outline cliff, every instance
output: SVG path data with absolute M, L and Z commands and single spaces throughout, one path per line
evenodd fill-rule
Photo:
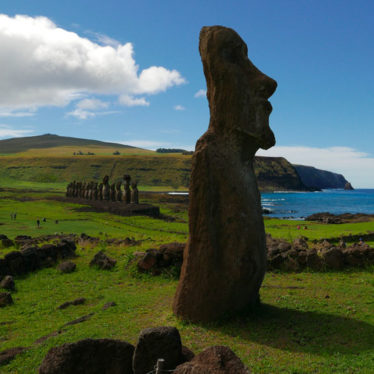
M 293 165 L 300 177 L 303 184 L 310 188 L 322 189 L 339 188 L 344 188 L 347 182 L 343 175 L 335 173 L 328 171 L 318 169 L 310 166 L 298 165 Z
M 286 190 L 309 190 L 302 181 L 293 165 L 288 162 L 285 158 L 279 157 L 268 157 L 256 156 L 255 158 L 254 167 L 257 178 L 259 188 L 263 191 Z

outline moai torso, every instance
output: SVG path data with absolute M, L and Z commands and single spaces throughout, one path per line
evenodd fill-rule
M 130 175 L 124 175 L 124 186 L 123 199 L 126 204 L 130 204 L 131 202 L 131 194 L 130 185 L 131 179 Z
M 103 183 L 100 183 L 98 187 L 98 200 L 101 200 L 99 201 L 103 200 Z
M 139 194 L 137 186 L 137 182 L 132 182 L 131 187 L 132 188 L 131 195 L 131 203 L 135 204 L 139 204 Z
M 118 201 L 122 201 L 122 195 L 121 186 L 122 184 L 120 180 L 118 183 L 117 181 L 116 188 L 116 200 Z
M 94 183 L 93 192 L 93 200 L 96 200 L 94 201 L 98 200 L 98 183 Z
M 107 200 L 106 201 L 110 199 L 110 186 L 108 182 L 109 181 L 109 177 L 107 176 L 105 176 L 103 180 L 103 188 L 102 190 L 103 200 Z
M 116 200 L 116 196 L 115 183 L 112 183 L 110 186 L 110 199 L 111 201 L 115 201 Z

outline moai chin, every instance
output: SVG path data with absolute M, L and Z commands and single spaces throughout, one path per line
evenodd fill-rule
M 132 182 L 131 185 L 131 190 L 132 188 L 131 195 L 131 203 L 135 204 L 139 204 L 139 194 L 137 186 L 137 182 Z
M 269 118 L 272 108 L 267 99 L 273 94 L 277 86 L 276 82 L 257 69 L 248 58 L 246 44 L 234 30 L 220 26 L 202 27 L 200 34 L 199 48 L 207 84 L 207 95 L 210 111 L 210 121 L 208 130 L 198 141 L 193 155 L 189 195 L 189 237 L 184 253 L 184 259 L 180 278 L 173 304 L 174 313 L 182 319 L 198 322 L 205 322 L 219 319 L 226 315 L 231 315 L 258 304 L 259 300 L 259 290 L 265 273 L 266 261 L 265 236 L 260 197 L 253 168 L 254 155 L 259 148 L 267 149 L 275 144 L 274 134 L 269 126 Z
M 130 188 L 131 176 L 126 174 L 123 177 L 125 183 L 124 184 L 123 200 L 126 204 L 130 204 L 131 202 L 131 192 Z

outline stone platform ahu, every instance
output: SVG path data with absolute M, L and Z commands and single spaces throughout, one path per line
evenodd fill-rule
M 174 313 L 182 319 L 198 322 L 210 321 L 234 314 L 259 303 L 259 290 L 264 276 L 266 264 L 265 235 L 261 211 L 260 196 L 253 168 L 253 158 L 259 148 L 268 149 L 275 144 L 274 134 L 269 127 L 269 118 L 272 108 L 267 99 L 274 93 L 277 83 L 257 69 L 248 58 L 246 44 L 234 30 L 219 26 L 201 28 L 199 48 L 207 84 L 207 95 L 210 111 L 210 121 L 208 131 L 198 140 L 192 162 L 190 185 L 189 226 L 189 238 L 185 249 L 181 275 L 173 305 Z

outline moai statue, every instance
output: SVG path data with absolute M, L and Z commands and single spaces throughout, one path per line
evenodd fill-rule
M 99 195 L 98 187 L 98 183 L 95 182 L 93 188 L 93 200 L 96 200 L 94 201 L 98 200 L 98 193 Z
M 72 183 L 70 183 L 67 185 L 66 192 L 66 197 L 69 197 L 71 193 L 71 189 Z
M 93 192 L 94 182 L 90 182 L 89 187 L 89 191 L 88 196 L 89 200 L 92 200 L 93 198 Z
M 108 201 L 110 198 L 110 189 L 109 180 L 109 176 L 106 175 L 103 179 L 103 185 L 102 194 L 103 200 L 104 200 Z
M 76 192 L 76 197 L 81 197 L 82 186 L 82 182 L 78 182 L 77 193 Z
M 90 182 L 87 182 L 86 185 L 85 193 L 84 195 L 85 199 L 88 199 L 89 198 L 89 194 Z
M 100 183 L 98 187 L 98 200 L 101 200 L 99 201 L 103 200 L 103 183 Z
M 71 189 L 69 196 L 71 197 L 75 197 L 76 195 L 76 188 L 77 182 L 74 180 L 72 184 Z
M 124 187 L 123 196 L 123 200 L 126 204 L 130 204 L 131 202 L 131 192 L 130 188 L 131 176 L 126 174 L 123 178 L 124 180 Z
M 122 182 L 120 181 L 116 183 L 116 200 L 118 201 L 122 201 L 122 192 L 121 188 Z
M 137 182 L 132 182 L 131 185 L 131 190 L 132 188 L 131 195 L 131 203 L 135 204 L 139 204 L 139 194 L 137 186 Z
M 228 314 L 232 315 L 259 304 L 259 290 L 265 274 L 266 262 L 265 234 L 261 208 L 261 201 L 253 166 L 254 155 L 259 148 L 267 149 L 275 145 L 275 137 L 269 126 L 269 116 L 273 108 L 267 99 L 274 93 L 277 83 L 257 69 L 248 58 L 246 44 L 234 30 L 220 26 L 202 27 L 199 48 L 207 84 L 207 95 L 210 111 L 210 121 L 208 130 L 197 142 L 193 157 L 189 193 L 189 237 L 186 245 L 180 279 L 173 304 L 174 313 L 182 319 L 194 322 L 206 322 L 219 319 Z
M 110 186 L 110 200 L 112 201 L 116 201 L 116 185 L 117 184 L 113 183 Z
M 81 193 L 80 196 L 81 198 L 85 198 L 86 188 L 86 183 L 84 183 L 86 182 L 82 183 Z

